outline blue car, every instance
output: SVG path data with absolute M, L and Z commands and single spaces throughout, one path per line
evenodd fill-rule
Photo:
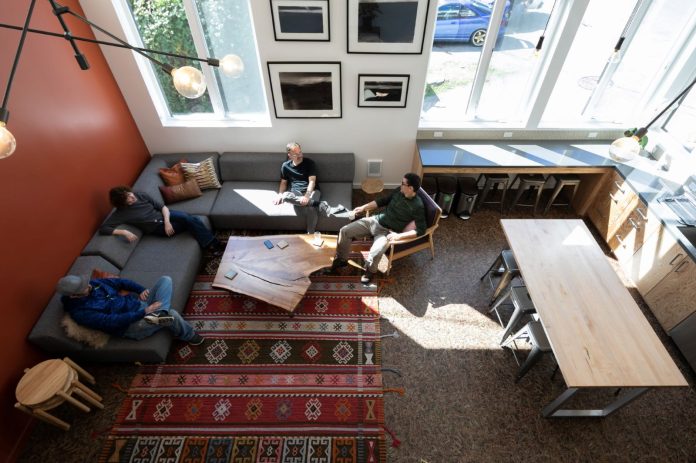
M 434 41 L 458 41 L 469 42 L 474 46 L 479 47 L 483 46 L 491 16 L 493 3 L 474 0 L 441 0 L 438 8 Z M 504 34 L 510 13 L 511 5 L 507 0 L 498 36 Z

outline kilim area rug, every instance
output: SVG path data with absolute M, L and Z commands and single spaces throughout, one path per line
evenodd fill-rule
M 211 288 L 212 275 L 198 277 L 183 315 L 206 339 L 202 345 L 174 344 L 167 364 L 144 366 L 134 379 L 101 454 L 100 462 L 233 463 L 346 463 L 383 462 L 386 458 L 378 303 L 378 285 L 362 286 L 358 276 L 312 276 L 312 285 L 292 318 L 284 311 L 252 298 Z

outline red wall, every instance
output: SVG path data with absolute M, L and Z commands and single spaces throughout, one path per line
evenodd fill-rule
M 13 462 L 21 450 L 21 443 L 29 424 L 28 417 L 13 408 L 15 387 L 24 369 L 49 356 L 31 346 L 25 339 L 53 293 L 55 283 L 68 269 L 109 209 L 107 193 L 110 186 L 132 182 L 150 157 L 142 138 L 98 46 L 85 43 L 78 45 L 90 62 L 91 70 L 80 71 L 68 42 L 58 38 L 29 34 L 26 39 L 8 104 L 10 115 L 8 126 L 17 139 L 17 149 L 11 157 L 0 160 L 0 321 L 0 428 L 0 455 Z M 0 100 L 4 94 L 20 32 L 0 28 Z M 0 22 L 22 26 L 28 9 L 29 0 L 2 1 Z M 58 32 L 62 30 L 47 1 L 37 1 L 31 27 Z M 74 35 L 94 37 L 90 29 L 70 16 L 65 17 Z M 60 2 L 83 14 L 77 0 L 65 0 Z

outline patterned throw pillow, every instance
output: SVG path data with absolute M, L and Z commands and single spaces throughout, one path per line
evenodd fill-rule
M 178 185 L 184 183 L 186 180 L 183 169 L 182 168 L 181 163 L 185 163 L 189 162 L 185 159 L 180 160 L 180 161 L 170 168 L 159 168 L 159 174 L 166 186 Z
M 215 170 L 213 158 L 211 157 L 199 163 L 182 163 L 181 165 L 187 180 L 195 179 L 198 185 L 201 190 L 208 189 L 218 189 L 222 187 L 218 179 L 218 176 Z
M 191 179 L 179 185 L 169 186 L 160 186 L 159 189 L 164 200 L 165 204 L 169 204 L 181 201 L 187 199 L 199 197 L 202 193 L 195 179 Z

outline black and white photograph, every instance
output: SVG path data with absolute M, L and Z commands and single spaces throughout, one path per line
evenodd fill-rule
M 360 74 L 358 77 L 358 107 L 383 107 L 402 108 L 406 107 L 407 95 L 408 91 L 409 75 L 374 75 Z
M 411 54 L 422 54 L 429 0 L 348 0 L 348 53 Z
M 275 39 L 277 41 L 330 41 L 329 8 L 329 0 L 270 0 Z
M 340 62 L 268 62 L 268 69 L 276 118 L 342 118 L 341 107 L 341 67 Z

